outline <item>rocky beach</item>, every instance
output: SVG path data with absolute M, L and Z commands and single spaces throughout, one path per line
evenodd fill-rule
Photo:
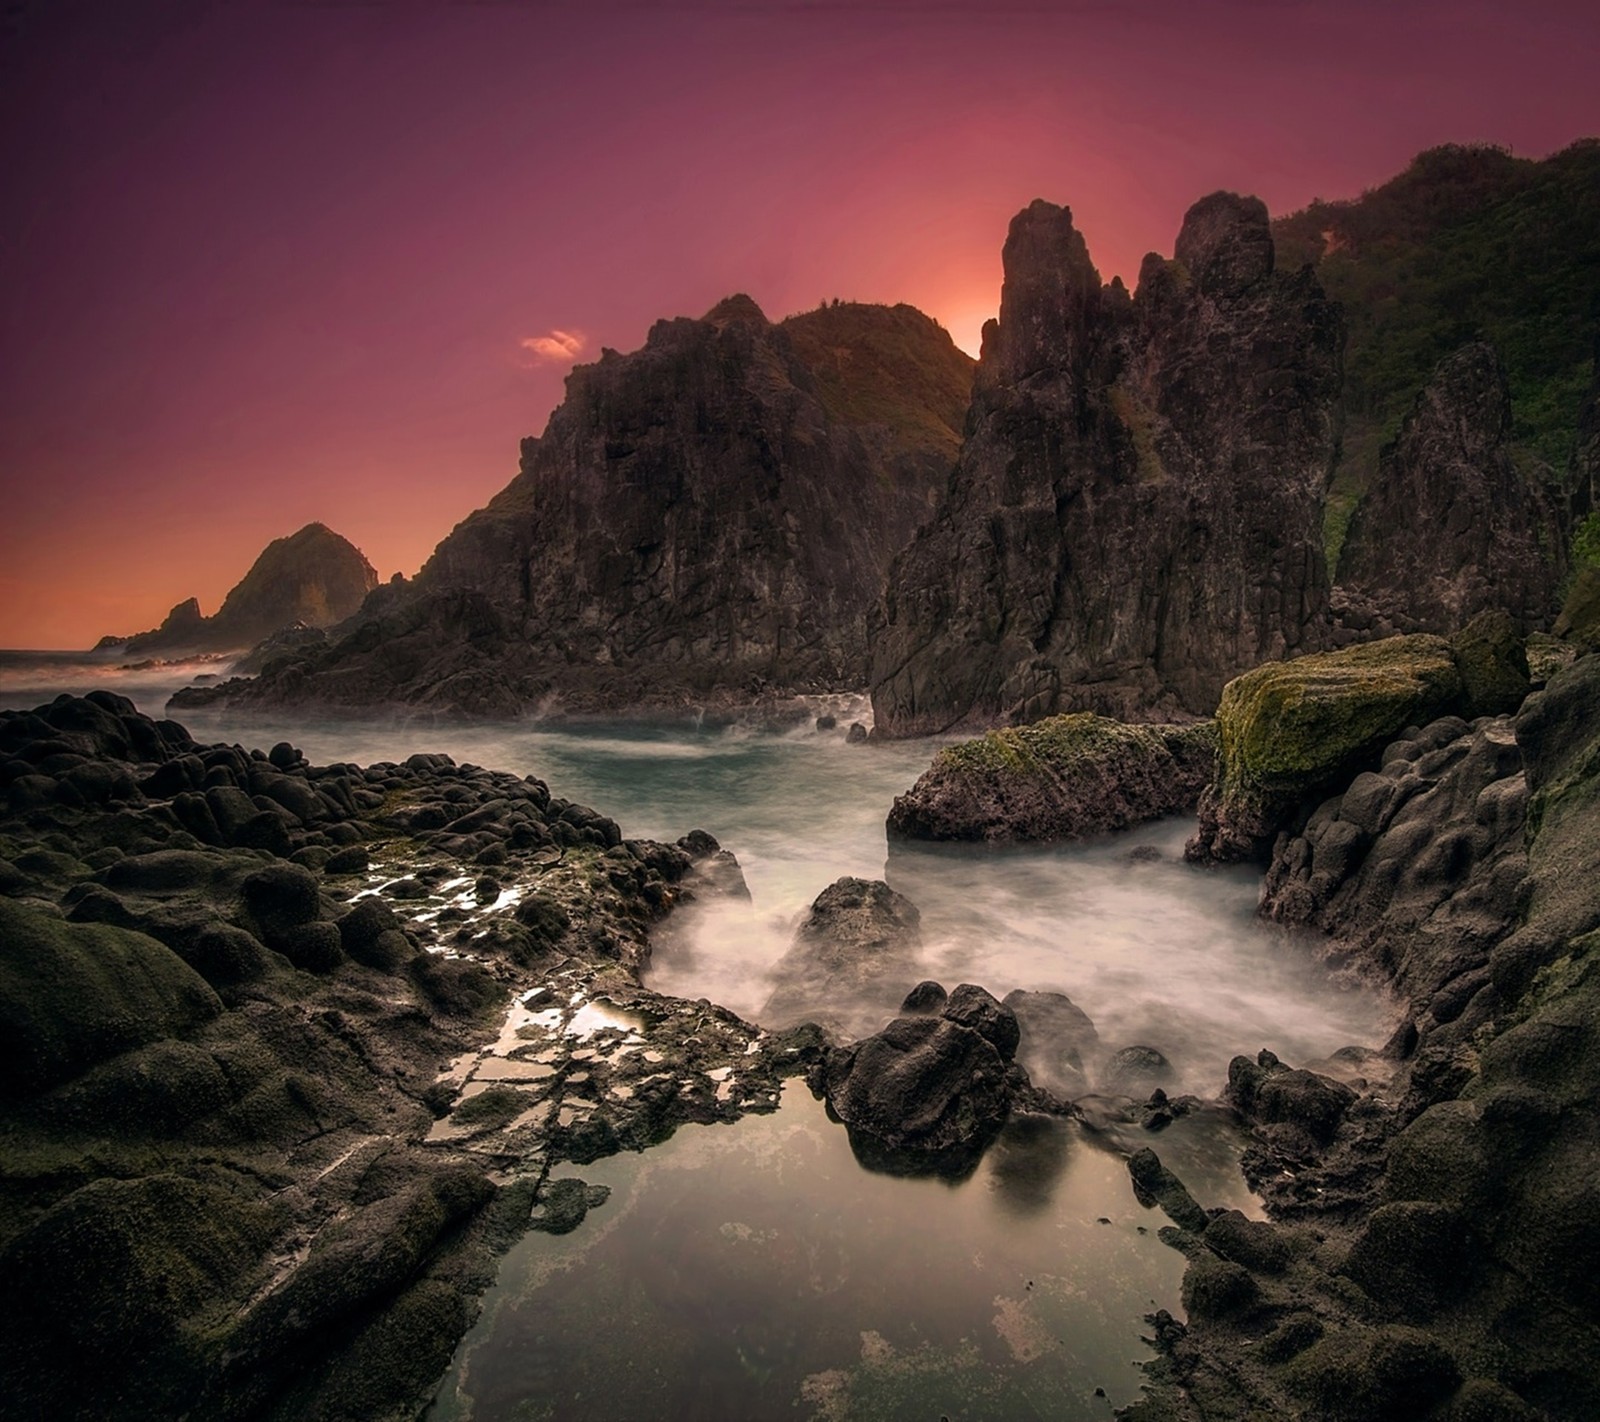
M 3 22 L 37 67 L 0 57 L 18 133 L 17 316 L 0 334 L 19 432 L 8 431 L 0 693 L 0 1416 L 73 1422 L 892 1422 L 1585 1422 L 1600 1403 L 1600 146 L 1592 112 L 1534 148 L 1429 142 L 1464 117 L 1347 55 L 1276 89 L 1223 52 L 1304 14 L 1224 4 L 1163 68 L 1161 38 L 1195 23 L 1094 8 L 820 7 L 861 32 L 817 72 L 813 6 L 659 16 L 525 7 L 266 7 L 178 5 L 147 32 L 84 1 L 82 31 L 27 3 Z M 1428 99 L 1404 144 L 1346 145 L 1341 105 Z M 1441 91 L 1479 22 L 1452 15 L 1426 32 Z M 1020 133 L 1058 130 L 1068 147 L 1015 167 Z M 41 182 L 52 143 L 75 153 L 67 198 Z M 1250 96 L 1249 126 L 1217 130 L 1218 94 Z M 1005 42 L 1002 86 L 967 51 Z M 925 145 L 918 182 L 903 181 L 897 145 Z M 824 273 L 875 299 L 815 298 Z M 1541 81 L 1504 123 L 1555 102 Z

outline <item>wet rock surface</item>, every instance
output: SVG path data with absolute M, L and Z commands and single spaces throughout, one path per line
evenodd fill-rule
M 855 1036 L 882 1020 L 915 982 L 921 941 L 920 913 L 914 904 L 882 881 L 847 877 L 838 880 L 820 893 L 796 929 L 792 948 L 772 967 L 777 986 L 758 1016 L 764 1024 L 782 1027 L 809 1021 Z
M 1227 1096 L 1252 1136 L 1242 1164 L 1276 1223 L 1257 1224 L 1212 1210 L 1193 1216 L 1147 1159 L 1131 1165 L 1136 1189 L 1166 1205 L 1155 1185 L 1178 1202 L 1166 1239 L 1192 1260 L 1183 1286 L 1188 1323 L 1152 1314 L 1152 1394 L 1125 1414 L 1136 1422 L 1294 1415 L 1333 1419 L 1588 1418 L 1600 1410 L 1593 1360 L 1600 1346 L 1593 1164 L 1600 1137 L 1597 1119 L 1600 898 L 1600 659 L 1587 655 L 1556 674 L 1512 716 L 1438 720 L 1406 731 L 1383 750 L 1379 769 L 1361 773 L 1274 846 L 1262 911 L 1284 922 L 1324 930 L 1330 959 L 1378 972 L 1396 984 L 1407 1014 L 1381 1055 L 1350 1050 L 1308 1071 L 1263 1054 L 1234 1061 Z
M 1065 841 L 1119 831 L 1162 816 L 1191 811 L 1212 776 L 1216 745 L 1213 725 L 1132 726 L 1087 712 L 998 731 L 942 750 L 908 793 L 896 799 L 886 822 L 890 836 L 911 839 L 962 841 Z
M 708 1003 L 663 998 L 638 986 L 651 926 L 686 896 L 728 887 L 738 868 L 707 834 L 673 845 L 627 840 L 611 819 L 553 795 L 542 782 L 419 753 L 401 764 L 311 766 L 287 743 L 266 752 L 195 743 L 177 723 L 140 716 L 122 697 L 99 692 L 0 717 L 0 1047 L 6 1062 L 0 1209 L 0 1271 L 51 1283 L 0 1300 L 0 1362 L 11 1406 L 31 1416 L 278 1418 L 411 1416 L 446 1364 L 501 1251 L 527 1227 L 568 1228 L 601 1198 L 545 1184 L 551 1167 L 659 1142 L 684 1121 L 714 1122 L 775 1106 L 781 1081 L 821 1059 L 819 1033 L 769 1034 Z
M 831 1110 L 848 1128 L 853 1148 L 867 1167 L 902 1174 L 938 1173 L 960 1175 L 970 1169 L 1007 1120 L 1018 1081 L 1007 1069 L 1016 1051 L 1020 1032 L 1015 1014 L 980 987 L 964 983 L 952 991 L 939 1014 L 898 1017 L 872 1036 L 830 1052 L 813 1076 Z

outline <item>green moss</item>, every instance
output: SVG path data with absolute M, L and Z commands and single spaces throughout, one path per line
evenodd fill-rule
M 977 773 L 1009 772 L 1031 774 L 1043 767 L 1061 768 L 1078 760 L 1094 757 L 1113 744 L 1140 746 L 1154 753 L 1176 750 L 1173 738 L 1208 749 L 1215 742 L 1212 722 L 1181 728 L 1133 725 L 1085 712 L 1052 717 L 1024 726 L 1003 728 L 941 750 L 935 760 L 936 768 Z
M 67 1079 L 102 1060 L 163 1037 L 180 1034 L 216 1016 L 223 1009 L 217 996 L 198 974 L 162 944 L 140 933 L 101 924 L 73 925 L 7 900 L 0 900 L 0 1095 L 33 1091 Z
M 1320 202 L 1273 222 L 1280 270 L 1312 263 L 1326 292 L 1343 307 L 1347 328 L 1342 453 L 1333 488 L 1340 499 L 1363 492 L 1375 474 L 1379 450 L 1441 359 L 1471 339 L 1489 339 L 1506 363 L 1513 395 L 1514 440 L 1554 469 L 1565 468 L 1572 447 L 1580 405 L 1592 371 L 1593 312 L 1600 301 L 1600 144 L 1589 138 L 1536 163 L 1490 147 L 1446 146 L 1421 154 L 1403 174 L 1351 202 Z M 1330 503 L 1330 567 L 1335 566 L 1339 541 Z
M 1352 481 L 1346 480 L 1331 489 L 1324 504 L 1323 525 L 1323 538 L 1326 562 L 1331 576 L 1336 569 L 1355 510 L 1364 490 L 1353 486 Z
M 1592 651 L 1600 647 L 1600 567 L 1585 567 L 1578 570 L 1553 629 L 1555 635 L 1569 640 L 1585 650 Z
M 1224 690 L 1217 716 L 1226 790 L 1260 787 L 1308 788 L 1376 750 L 1409 724 L 1422 724 L 1449 710 L 1462 693 L 1462 681 L 1449 645 L 1443 638 L 1420 635 L 1387 639 L 1330 653 L 1267 664 L 1231 681 Z
M 1113 413 L 1129 432 L 1135 449 L 1138 476 L 1141 482 L 1152 483 L 1165 481 L 1167 477 L 1156 443 L 1154 417 L 1152 413 L 1129 388 L 1119 382 L 1110 390 L 1110 403 Z
M 1573 532 L 1570 550 L 1570 560 L 1575 567 L 1600 568 L 1600 512 L 1594 512 L 1587 515 Z

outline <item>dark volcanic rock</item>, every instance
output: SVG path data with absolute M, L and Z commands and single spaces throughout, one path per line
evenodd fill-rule
M 1271 1125 L 1292 1125 L 1324 1144 L 1331 1140 L 1346 1111 L 1356 1098 L 1356 1093 L 1345 1084 L 1311 1072 L 1285 1066 L 1271 1053 L 1263 1050 L 1256 1061 L 1236 1056 L 1229 1068 L 1228 1099 L 1247 1118 Z
M 1088 713 L 1048 718 L 1025 727 L 1003 729 L 941 751 L 910 791 L 895 800 L 887 821 L 888 834 L 910 839 L 947 840 L 1066 840 L 1119 831 L 1161 816 L 1192 811 L 1213 773 L 1216 747 L 1214 727 L 1209 723 L 1186 726 L 1132 726 Z
M 1590 654 L 1557 673 L 1510 718 L 1442 719 L 1399 735 L 1368 770 L 1315 810 L 1301 833 L 1278 836 L 1263 909 L 1274 917 L 1327 930 L 1341 959 L 1380 971 L 1394 983 L 1408 1014 L 1385 1052 L 1395 1076 L 1352 1088 L 1265 1056 L 1233 1062 L 1229 1097 L 1252 1125 L 1244 1169 L 1279 1225 L 1277 1250 L 1211 1223 L 1199 1241 L 1175 1240 L 1194 1260 L 1184 1299 L 1221 1281 L 1211 1254 L 1248 1271 L 1256 1299 L 1215 1312 L 1191 1305 L 1187 1329 L 1158 1328 L 1157 1394 L 1130 1410 L 1130 1420 L 1311 1415 L 1333 1419 L 1469 1417 L 1574 1421 L 1600 1415 L 1600 1384 L 1592 1363 L 1600 1344 L 1600 1194 L 1593 1171 L 1600 1127 L 1600 739 L 1600 659 Z M 1176 1390 L 1205 1402 L 1193 1412 L 1172 1412 Z
M 916 977 L 916 959 L 921 946 L 920 914 L 913 903 L 881 881 L 844 877 L 821 892 L 796 931 L 793 945 L 772 969 L 777 985 L 759 1017 L 765 1026 L 787 1026 L 808 1019 L 841 1029 L 855 1029 L 890 1012 Z
M 1018 989 L 1007 994 L 1002 1003 L 1013 1012 L 1019 1024 L 1020 1040 L 1017 1057 L 1033 1082 L 1063 1098 L 1081 1096 L 1088 1088 L 1087 1073 L 1097 1061 L 1101 1050 L 1097 1032 L 1090 1018 L 1063 993 Z
M 1155 1090 L 1170 1085 L 1176 1076 L 1171 1064 L 1158 1048 L 1140 1044 L 1120 1048 L 1110 1056 L 1100 1074 L 1100 1084 L 1104 1090 L 1141 1099 L 1148 1097 Z
M 128 653 L 219 651 L 249 648 L 300 623 L 306 629 L 326 628 L 354 614 L 377 583 L 377 575 L 360 550 L 320 523 L 311 523 L 290 536 L 274 540 L 261 553 L 241 581 L 229 593 L 215 616 L 203 618 L 195 598 L 177 606 L 159 628 L 127 640 Z
M 481 716 L 506 715 L 556 694 L 569 707 L 757 698 L 774 690 L 861 686 L 866 677 L 866 626 L 890 558 L 928 514 L 956 453 L 973 364 L 935 323 L 908 307 L 837 306 L 773 325 L 748 297 L 734 297 L 702 318 L 658 321 L 641 350 L 576 367 L 543 436 L 523 441 L 520 474 L 444 539 L 413 585 L 384 590 L 332 646 L 265 669 L 257 685 L 220 688 L 212 699 L 349 706 L 397 702 Z
M 781 1078 L 816 1066 L 827 1047 L 817 1031 L 770 1035 L 711 1005 L 659 997 L 636 983 L 651 931 L 719 849 L 707 835 L 686 836 L 693 849 L 627 840 L 606 816 L 552 797 L 540 781 L 418 754 L 398 764 L 315 766 L 282 741 L 270 753 L 196 744 L 179 725 L 142 717 L 126 699 L 98 692 L 0 716 L 0 1093 L 5 1109 L 0 1176 L 0 1278 L 39 1284 L 0 1290 L 0 1413 L 39 1418 L 364 1418 L 416 1416 L 438 1382 L 502 1251 L 527 1227 L 549 1165 L 658 1143 L 684 1121 L 727 1121 L 777 1105 Z M 274 825 L 286 863 L 244 843 L 257 820 Z M 496 850 L 493 894 L 461 895 L 488 849 Z M 504 1008 L 512 998 L 538 1001 L 536 1018 L 508 1034 Z M 417 885 L 421 897 L 389 902 L 371 892 L 391 880 Z M 633 1028 L 572 1024 L 599 1003 Z M 347 873 L 329 878 L 334 846 L 361 851 Z
M 948 999 L 948 994 L 942 985 L 933 980 L 924 980 L 913 987 L 907 994 L 900 1006 L 901 1015 L 936 1015 L 941 1012 Z
M 897 1017 L 880 1033 L 829 1054 L 822 1079 L 828 1104 L 849 1129 L 852 1143 L 865 1164 L 901 1172 L 959 1170 L 971 1164 L 1003 1125 L 1011 1103 L 1004 1061 L 992 1043 L 978 1032 L 943 1017 Z
M 1303 806 L 1356 772 L 1406 727 L 1427 721 L 1461 704 L 1463 681 L 1450 644 L 1437 637 L 1415 634 L 1260 667 L 1228 683 L 1218 710 L 1218 777 L 1200 799 L 1199 832 L 1186 851 L 1189 858 L 1222 862 L 1266 858 L 1275 836 Z
M 1564 535 L 1543 481 L 1523 473 L 1512 459 L 1510 393 L 1503 368 L 1491 346 L 1475 342 L 1443 361 L 1406 419 L 1396 440 L 1381 453 L 1377 478 L 1353 516 L 1340 557 L 1337 579 L 1342 597 L 1360 610 L 1359 626 L 1385 631 L 1454 633 L 1483 611 L 1504 610 L 1524 632 L 1545 624 L 1553 612 L 1564 565 Z
M 1328 591 L 1320 527 L 1322 499 L 1335 451 L 1342 334 L 1340 318 L 1309 272 L 1276 273 L 1266 210 L 1258 201 L 1219 192 L 1190 209 L 1172 262 L 1149 256 L 1132 300 L 1118 281 L 1104 288 L 1067 210 L 1038 200 L 1014 219 L 1007 239 L 1000 319 L 987 327 L 965 442 L 948 498 L 890 571 L 883 628 L 873 642 L 872 689 L 877 728 L 888 735 L 909 735 L 1087 709 L 1125 718 L 1183 711 L 1209 715 L 1226 679 L 1263 660 L 1323 644 Z
M 949 995 L 940 1015 L 946 1019 L 975 1031 L 992 1045 L 1004 1061 L 1010 1061 L 1016 1054 L 1020 1039 L 1020 1030 L 1017 1017 L 1011 1009 L 997 1000 L 983 988 L 972 984 L 959 984 Z

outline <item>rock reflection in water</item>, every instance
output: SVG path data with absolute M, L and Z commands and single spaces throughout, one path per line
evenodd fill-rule
M 666 1419 L 917 1419 L 1014 1417 L 1103 1418 L 1138 1394 L 1141 1319 L 1156 1306 L 1174 1307 L 1184 1259 L 1155 1237 L 1165 1218 L 1134 1203 L 1123 1158 L 1070 1122 L 1024 1118 L 1009 1125 L 966 1181 L 894 1178 L 863 1171 L 818 1101 L 792 1083 L 778 1112 L 729 1127 L 685 1128 L 660 1148 L 583 1167 L 584 1180 L 611 1187 L 611 1199 L 566 1237 L 529 1236 L 508 1255 L 479 1323 L 463 1343 L 429 1416 L 430 1422 Z M 1162 1147 L 1208 1202 L 1249 1207 L 1228 1150 L 1217 1155 L 1215 1126 L 1192 1151 L 1184 1121 L 1163 1135 Z

